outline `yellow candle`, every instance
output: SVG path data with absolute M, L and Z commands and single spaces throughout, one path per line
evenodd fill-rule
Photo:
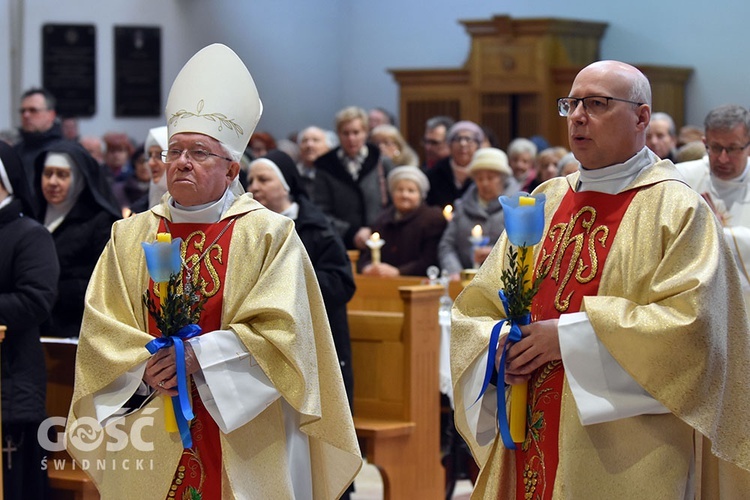
M 534 206 L 536 202 L 536 198 L 529 196 L 520 196 L 519 199 L 519 205 L 522 206 Z
M 527 429 L 527 407 L 528 385 L 527 381 L 523 383 L 512 385 L 511 392 L 509 426 L 512 439 L 515 443 L 521 443 L 525 440 Z M 527 290 L 531 287 L 533 280 L 533 248 L 529 247 L 523 247 L 520 252 L 522 259 L 520 263 L 521 268 L 526 268 L 526 272 L 524 276 L 524 289 Z M 535 198 L 522 196 L 519 199 L 519 205 L 524 206 L 533 206 L 536 202 Z
M 452 220 L 453 216 L 453 209 L 452 205 L 446 205 L 443 210 L 443 215 L 445 219 L 449 222 Z
M 476 225 L 472 228 L 471 233 L 472 237 L 477 238 L 477 239 L 482 237 L 483 233 L 482 227 L 480 225 Z
M 163 399 L 165 426 L 167 432 L 178 432 L 178 428 L 172 403 L 171 397 L 164 395 Z M 157 285 L 160 297 L 160 302 L 163 308 L 168 292 L 168 282 L 159 282 Z M 170 233 L 157 233 L 156 241 L 160 243 L 171 243 L 172 238 Z

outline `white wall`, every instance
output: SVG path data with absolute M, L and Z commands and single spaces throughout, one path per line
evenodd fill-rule
M 163 40 L 163 95 L 165 100 L 172 80 L 191 54 L 210 42 L 224 42 L 236 50 L 251 70 L 266 108 L 259 126 L 279 137 L 312 123 L 332 128 L 333 114 L 344 105 L 381 106 L 397 111 L 397 87 L 388 69 L 399 68 L 460 67 L 468 55 L 469 39 L 458 19 L 485 19 L 497 14 L 508 14 L 514 17 L 562 17 L 608 22 L 600 55 L 630 62 L 694 67 L 695 71 L 687 87 L 687 121 L 700 124 L 710 108 L 728 102 L 750 105 L 747 88 L 750 81 L 750 62 L 746 51 L 750 3 L 719 0 L 710 5 L 669 0 L 631 0 L 627 2 L 603 2 L 599 0 L 493 0 L 380 0 L 376 2 L 361 0 L 99 0 L 0 0 L 0 85 L 0 130 L 13 124 L 18 103 L 11 100 L 9 82 L 9 38 L 6 14 L 12 2 L 24 5 L 24 60 L 20 88 L 40 84 L 41 26 L 46 23 L 94 23 L 97 27 L 97 116 L 82 122 L 82 133 L 101 133 L 118 128 L 137 138 L 161 121 L 150 119 L 113 119 L 113 26 L 118 25 L 161 25 Z

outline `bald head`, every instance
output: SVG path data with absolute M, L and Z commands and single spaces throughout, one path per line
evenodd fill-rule
M 568 115 L 567 120 L 571 150 L 584 168 L 591 169 L 602 168 L 627 161 L 644 147 L 646 131 L 650 118 L 651 89 L 648 80 L 636 67 L 617 61 L 598 61 L 582 69 L 575 78 L 568 97 L 578 99 L 597 96 L 607 99 L 598 99 L 599 105 L 595 107 L 585 101 L 582 105 L 579 101 Z

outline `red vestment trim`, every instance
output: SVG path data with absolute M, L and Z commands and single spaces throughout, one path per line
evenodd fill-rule
M 576 192 L 569 190 L 552 218 L 538 255 L 534 275 L 543 277 L 539 290 L 532 303 L 532 321 L 560 318 L 560 314 L 579 312 L 584 296 L 597 296 L 602 270 L 624 214 L 638 190 L 632 190 L 616 195 L 594 192 Z M 562 362 L 558 360 L 536 369 L 528 385 L 527 430 L 526 439 L 516 451 L 516 499 L 521 500 L 551 500 L 558 462 L 559 424 L 564 371 Z
M 182 238 L 181 254 L 185 262 L 182 277 L 185 280 L 187 268 L 191 271 L 194 289 L 199 290 L 207 299 L 199 323 L 203 333 L 221 329 L 221 314 L 223 302 L 222 286 L 226 277 L 227 260 L 233 225 L 219 237 L 227 222 L 214 224 L 171 223 L 169 227 L 172 233 L 172 238 Z M 184 450 L 175 473 L 167 499 L 195 498 L 188 493 L 191 488 L 200 495 L 198 498 L 208 499 L 221 498 L 222 461 L 219 428 L 204 406 L 194 383 L 190 380 L 192 401 L 195 418 L 189 423 L 194 447 Z M 160 335 L 153 319 L 149 316 L 149 332 L 155 336 Z M 166 232 L 166 227 L 163 219 L 159 226 L 159 232 Z M 154 295 L 154 284 L 149 281 L 149 292 Z

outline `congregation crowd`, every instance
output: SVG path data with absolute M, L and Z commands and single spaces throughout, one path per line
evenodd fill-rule
M 499 144 L 493 130 L 460 117 L 436 116 L 426 121 L 420 146 L 406 142 L 393 115 L 381 107 L 368 110 L 353 106 L 338 111 L 329 131 L 324 124 L 312 125 L 281 139 L 261 130 L 253 133 L 240 163 L 239 180 L 244 189 L 269 210 L 291 218 L 313 264 L 326 307 L 350 408 L 352 404 L 352 376 L 346 304 L 356 290 L 346 250 L 359 250 L 358 270 L 363 274 L 382 277 L 425 276 L 430 266 L 438 266 L 451 280 L 459 280 L 462 270 L 480 267 L 506 229 L 499 196 L 532 191 L 550 179 L 574 173 L 582 167 L 565 145 L 549 144 L 543 136 L 517 137 L 508 144 Z M 2 133 L 0 148 L 0 237 L 5 242 L 0 260 L 1 294 L 26 293 L 31 299 L 0 305 L 0 325 L 22 322 L 29 335 L 15 335 L 3 344 L 3 439 L 17 445 L 45 418 L 44 401 L 45 374 L 34 368 L 44 363 L 37 336 L 76 337 L 80 330 L 88 281 L 110 237 L 113 222 L 153 208 L 167 195 L 167 164 L 186 155 L 197 162 L 216 154 L 200 149 L 170 150 L 166 126 L 146 130 L 137 138 L 121 132 L 79 136 L 77 119 L 58 116 L 55 97 L 41 87 L 25 91 L 20 104 L 21 129 Z M 703 195 L 725 229 L 746 293 L 750 288 L 750 280 L 744 262 L 750 255 L 750 211 L 744 214 L 749 179 L 750 113 L 742 106 L 728 105 L 711 110 L 703 125 L 678 128 L 667 113 L 652 113 L 645 144 L 660 158 L 672 160 L 689 185 Z M 368 243 L 374 238 L 385 241 L 376 259 Z M 19 213 L 39 223 L 18 225 Z M 26 466 L 33 468 L 41 457 L 33 455 Z M 485 237 L 477 244 L 476 234 Z

